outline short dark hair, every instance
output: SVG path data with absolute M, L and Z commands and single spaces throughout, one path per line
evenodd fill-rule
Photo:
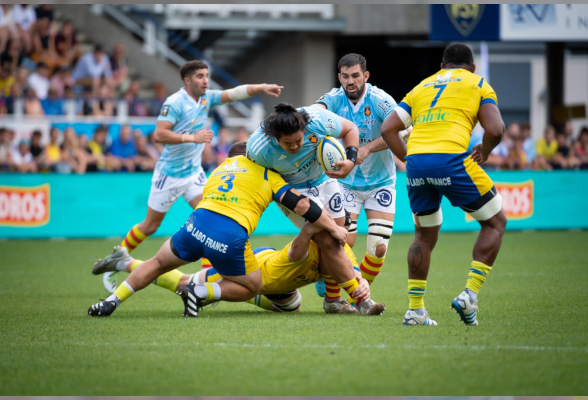
M 191 60 L 193 61 L 186 62 L 180 69 L 180 71 L 181 79 L 184 80 L 184 78 L 189 77 L 196 71 L 200 69 L 208 69 L 208 65 L 203 62 L 199 60 Z
M 444 65 L 452 64 L 455 65 L 465 65 L 472 66 L 474 62 L 473 55 L 471 49 L 467 46 L 463 44 L 458 43 L 450 45 L 446 48 L 444 52 L 442 61 Z
M 237 156 L 243 156 L 246 154 L 246 150 L 247 142 L 236 142 L 229 148 L 228 153 L 228 158 L 231 158 Z
M 42 137 L 42 135 L 41 131 L 37 130 L 36 130 L 32 132 L 32 137 Z
M 103 52 L 103 48 L 102 45 L 98 44 L 96 44 L 93 51 L 96 52 Z
M 274 106 L 275 112 L 266 117 L 261 126 L 267 136 L 273 137 L 278 140 L 284 135 L 291 135 L 306 128 L 306 126 L 310 119 L 309 115 L 304 110 L 299 112 L 296 108 L 289 104 L 283 102 Z
M 351 53 L 344 56 L 339 60 L 338 65 L 338 71 L 340 72 L 342 67 L 350 68 L 356 65 L 360 65 L 362 72 L 367 72 L 367 63 L 366 59 L 361 54 Z

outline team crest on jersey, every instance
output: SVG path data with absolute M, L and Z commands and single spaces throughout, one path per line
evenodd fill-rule
M 364 111 L 365 116 L 370 116 L 372 114 L 371 107 L 366 105 Z
M 201 101 L 201 105 L 204 106 L 207 104 L 207 100 L 203 98 Z
M 296 168 L 297 168 L 301 165 L 301 161 L 299 161 L 295 163 L 292 165 Z
M 194 125 L 196 121 L 196 119 L 192 119 L 190 122 L 191 125 Z
M 316 144 L 318 142 L 318 138 L 317 138 L 316 134 L 312 133 L 314 134 L 311 134 L 308 138 L 309 142 L 313 144 Z
M 169 105 L 164 105 L 161 110 L 160 115 L 165 116 L 167 116 L 169 111 L 170 107 Z

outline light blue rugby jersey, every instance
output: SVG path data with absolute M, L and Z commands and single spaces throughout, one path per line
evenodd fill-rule
M 350 102 L 342 87 L 333 89 L 317 100 L 317 103 L 322 104 L 329 110 L 344 118 L 352 121 L 358 126 L 360 134 L 360 147 L 365 145 L 381 136 L 381 124 L 397 105 L 394 99 L 384 91 L 366 82 L 366 92 L 356 105 Z M 355 167 L 349 175 L 344 179 L 338 181 L 349 189 L 363 191 L 371 190 L 376 188 L 395 184 L 396 178 L 396 170 L 392 153 L 389 149 L 370 154 L 361 165 Z
M 206 128 L 207 121 L 210 108 L 221 104 L 221 91 L 215 90 L 209 90 L 196 101 L 183 88 L 167 98 L 163 105 L 157 120 L 170 122 L 174 124 L 171 129 L 174 133 L 192 135 L 199 131 Z M 167 143 L 154 169 L 164 175 L 176 178 L 184 178 L 197 174 L 201 169 L 201 157 L 205 144 L 186 143 L 171 145 Z
M 319 142 L 327 136 L 339 137 L 342 131 L 342 123 L 340 118 L 331 112 L 315 106 L 298 108 L 299 112 L 303 110 L 309 114 L 310 120 L 306 127 L 304 135 L 304 143 L 300 151 L 294 155 L 283 150 L 275 139 L 264 134 L 263 127 L 259 127 L 252 135 L 247 142 L 247 155 L 251 160 L 264 167 L 272 169 L 280 173 L 284 180 L 295 188 L 306 188 L 318 185 L 329 179 L 322 169 L 316 159 L 316 148 Z

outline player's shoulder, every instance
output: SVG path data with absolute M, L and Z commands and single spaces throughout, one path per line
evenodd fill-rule
M 183 89 L 178 90 L 178 91 L 166 98 L 164 104 L 169 105 L 175 105 L 180 104 L 185 100 L 182 91 Z
M 373 86 L 368 84 L 369 86 L 367 87 L 368 91 L 368 95 L 374 99 L 375 101 L 380 100 L 388 100 L 393 97 L 388 94 L 388 93 L 381 89 L 376 86 Z
M 334 88 L 330 91 L 323 96 L 325 97 L 336 97 L 345 96 L 345 93 L 342 87 L 342 86 L 338 88 Z
M 260 127 L 252 134 L 247 143 L 247 148 L 248 152 L 254 156 L 259 156 L 268 152 L 271 148 L 271 142 L 272 138 L 265 134 L 265 133 L 261 127 Z

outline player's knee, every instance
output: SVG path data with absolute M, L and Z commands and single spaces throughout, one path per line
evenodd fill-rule
M 150 236 L 155 233 L 161 224 L 161 221 L 157 220 L 158 221 L 153 221 L 145 222 L 141 228 L 140 231 L 147 236 Z
M 383 219 L 368 219 L 367 254 L 373 257 L 381 258 L 385 256 L 388 244 L 393 231 L 393 222 Z

